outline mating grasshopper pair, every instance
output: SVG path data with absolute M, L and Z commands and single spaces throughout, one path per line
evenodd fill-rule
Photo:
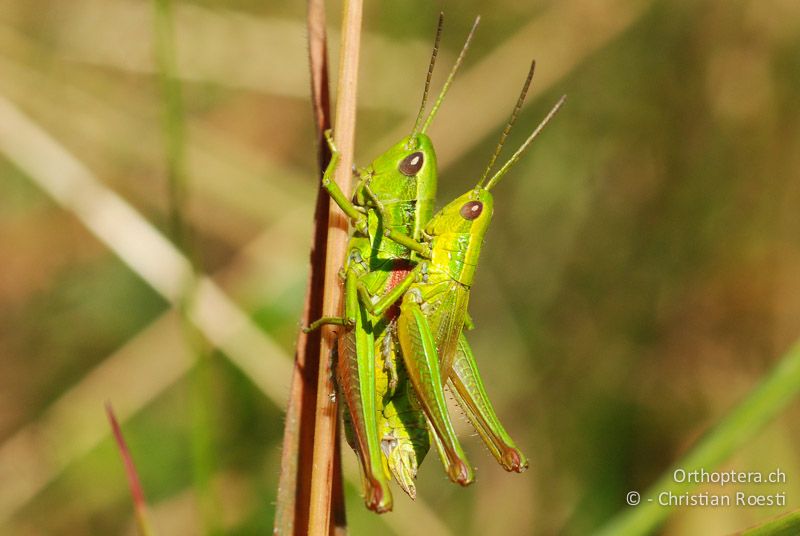
M 494 211 L 491 190 L 518 159 L 563 102 L 563 97 L 545 119 L 499 171 L 486 180 L 522 105 L 533 75 L 533 64 L 511 117 L 485 172 L 477 185 L 432 216 L 437 180 L 435 152 L 426 133 L 462 61 L 478 23 L 477 19 L 428 117 L 420 128 L 442 28 L 441 15 L 421 107 L 412 133 L 359 172 L 360 179 L 351 202 L 330 179 L 338 163 L 338 152 L 328 136 L 333 158 L 323 177 L 323 185 L 355 226 L 343 272 L 345 284 L 344 317 L 321 318 L 306 329 L 314 329 L 324 324 L 337 324 L 346 327 L 339 340 L 335 379 L 347 405 L 345 413 L 351 429 L 348 439 L 360 458 L 367 507 L 378 512 L 391 511 L 392 499 L 388 481 L 392 476 L 411 497 L 415 497 L 415 474 L 433 439 L 451 481 L 467 486 L 475 476 L 455 433 L 444 400 L 445 383 L 496 459 L 508 471 L 523 472 L 528 462 L 501 425 L 484 389 L 471 349 L 464 335 L 469 294 L 483 239 Z

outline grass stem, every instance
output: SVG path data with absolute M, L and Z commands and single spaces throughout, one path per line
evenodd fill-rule
M 194 480 L 198 495 L 206 534 L 220 534 L 218 506 L 212 484 L 214 470 L 213 421 L 211 396 L 212 371 L 210 346 L 192 323 L 190 316 L 194 306 L 193 300 L 198 284 L 198 263 L 192 236 L 187 224 L 186 211 L 188 191 L 185 157 L 185 116 L 180 82 L 177 71 L 173 10 L 171 0 L 154 0 L 155 48 L 157 68 L 164 109 L 162 125 L 165 139 L 168 186 L 168 202 L 172 237 L 176 247 L 184 253 L 189 260 L 191 269 L 182 285 L 177 307 L 180 314 L 182 331 L 187 345 L 195 356 L 195 369 L 192 378 L 191 405 L 192 409 L 191 438 Z
M 324 535 L 330 532 L 333 495 L 333 479 L 335 471 L 338 415 L 330 356 L 339 332 L 331 326 L 323 330 L 320 352 L 315 429 L 308 532 L 312 535 Z M 343 8 L 342 31 L 334 137 L 342 156 L 334 179 L 345 194 L 349 194 L 354 147 L 362 7 L 362 0 L 345 0 Z M 344 261 L 348 237 L 348 222 L 344 214 L 333 206 L 329 212 L 323 304 L 323 316 L 341 315 L 342 291 L 338 273 Z
M 298 336 L 295 364 L 285 422 L 281 467 L 274 527 L 275 534 L 288 535 L 305 534 L 309 526 L 315 435 L 318 385 L 322 342 L 320 330 L 306 334 L 301 331 Z M 330 160 L 330 154 L 323 133 L 331 126 L 325 5 L 324 0 L 309 0 L 307 18 L 311 80 L 311 98 L 317 138 L 319 173 L 320 179 Z M 320 186 L 317 195 L 313 243 L 311 253 L 308 291 L 302 317 L 305 325 L 322 316 L 325 293 L 329 226 L 330 198 Z M 333 468 L 328 486 L 331 491 L 327 508 L 331 533 L 344 534 L 346 525 L 338 436 L 334 433 Z

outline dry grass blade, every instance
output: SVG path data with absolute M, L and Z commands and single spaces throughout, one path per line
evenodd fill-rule
M 318 379 L 315 430 L 308 531 L 312 535 L 327 534 L 330 530 L 331 512 L 338 437 L 337 433 L 338 415 L 330 356 L 337 339 L 338 330 L 328 327 L 322 330 Z M 334 179 L 345 195 L 349 196 L 355 137 L 357 87 L 362 11 L 361 0 L 345 0 L 343 16 L 336 111 L 335 138 L 341 157 Z M 323 298 L 323 316 L 336 316 L 341 314 L 342 290 L 338 272 L 344 261 L 348 237 L 348 221 L 340 210 L 332 207 L 329 211 L 325 271 L 325 284 Z
M 53 128 L 52 134 L 58 136 L 60 125 L 70 124 L 70 139 L 79 139 L 96 154 L 118 151 L 132 161 L 149 162 L 160 147 L 160 138 L 153 136 L 143 139 L 134 133 L 152 130 L 155 112 L 150 102 L 120 83 L 109 80 L 101 89 L 86 90 L 84 82 L 75 82 L 67 78 L 59 85 L 52 84 L 50 75 L 31 62 L 16 60 L 17 56 L 35 56 L 46 52 L 40 45 L 20 35 L 9 31 L 0 25 L 0 39 L 5 45 L 0 56 L 0 70 L 7 75 L 0 80 L 0 93 L 36 118 L 44 129 Z M 271 224 L 275 215 L 264 209 L 265 203 L 283 207 L 302 206 L 307 189 L 301 186 L 305 173 L 270 159 L 269 155 L 258 153 L 215 127 L 195 121 L 189 121 L 186 157 L 186 172 L 192 179 L 193 206 L 198 207 L 187 214 L 193 227 L 203 232 L 227 237 L 235 236 L 243 221 L 265 225 Z M 92 121 L 84 121 L 86 109 L 92 109 Z M 263 176 L 275 177 L 275 181 L 264 181 Z
M 275 534 L 289 535 L 302 532 L 308 525 L 317 391 L 317 375 L 319 366 L 321 337 L 318 331 L 307 334 L 299 331 L 294 368 L 286 414 L 274 529 Z M 321 177 L 331 158 L 324 139 L 324 131 L 330 127 L 330 105 L 329 101 L 326 20 L 323 0 L 309 1 L 307 17 L 311 79 L 311 97 L 317 135 L 319 173 Z M 315 221 L 306 299 L 302 319 L 305 326 L 323 314 L 324 281 L 330 199 L 320 186 L 318 190 L 314 220 Z M 342 497 L 340 481 L 338 497 Z

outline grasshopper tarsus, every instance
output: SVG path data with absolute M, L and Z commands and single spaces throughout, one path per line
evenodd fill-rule
M 335 317 L 321 317 L 302 329 L 303 332 L 307 334 L 317 330 L 326 325 L 330 325 L 343 326 L 347 328 L 352 328 L 351 322 L 355 321 L 349 318 Z
M 329 128 L 324 131 L 324 136 L 328 146 L 332 154 L 338 154 L 338 150 L 335 144 L 334 137 L 333 139 L 332 129 Z
M 471 467 L 467 464 L 460 460 L 456 460 L 456 462 L 451 464 L 451 470 L 450 477 L 452 481 L 462 486 L 466 487 L 474 482 L 474 473 Z
M 393 502 L 391 493 L 388 488 L 384 489 L 380 482 L 374 479 L 368 479 L 366 485 L 365 503 L 368 509 L 380 514 L 387 513 L 391 511 L 393 507 Z
M 517 448 L 509 448 L 503 455 L 503 468 L 510 472 L 522 473 L 528 469 L 529 465 L 527 460 Z

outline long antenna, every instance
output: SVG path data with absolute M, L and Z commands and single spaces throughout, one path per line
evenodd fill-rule
M 523 153 L 558 111 L 562 107 L 567 95 L 563 95 L 557 102 L 546 116 L 540 123 L 533 132 L 520 147 L 502 167 L 497 172 L 489 181 L 485 187 L 485 190 L 489 190 L 498 183 L 500 179 L 519 159 Z
M 452 82 L 454 77 L 460 66 L 465 56 L 480 20 L 480 16 L 476 17 L 476 18 L 458 57 L 448 76 L 448 77 L 421 130 L 422 133 L 426 133 L 425 132 L 432 121 L 440 106 Z
M 522 107 L 532 80 L 536 64 L 533 60 L 516 104 L 513 110 L 510 118 L 503 131 L 493 154 L 478 184 L 478 188 L 482 186 L 501 151 L 504 144 L 517 118 L 518 114 Z
M 421 105 L 414 126 L 411 137 L 413 138 L 419 130 L 419 126 L 422 120 L 424 113 L 428 95 L 433 72 L 437 57 L 440 43 L 444 19 L 444 13 L 440 12 L 438 20 L 437 29 L 432 53 L 423 93 Z

